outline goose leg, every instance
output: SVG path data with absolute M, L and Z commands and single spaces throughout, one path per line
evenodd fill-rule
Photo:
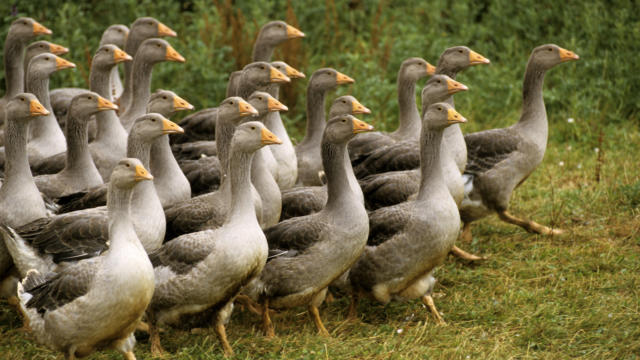
M 19 303 L 19 299 L 15 296 L 11 296 L 8 300 L 9 305 L 10 305 L 14 306 L 20 315 L 22 319 L 23 324 L 21 328 L 18 330 L 24 331 L 26 332 L 31 331 L 29 318 L 27 314 L 22 308 Z
M 463 241 L 468 243 L 472 241 L 471 223 L 469 221 L 468 223 L 464 223 L 463 228 L 461 235 L 461 238 Z
M 519 226 L 523 228 L 529 232 L 536 233 L 544 235 L 559 235 L 565 232 L 559 229 L 553 229 L 535 222 L 531 220 L 527 220 L 518 218 L 512 215 L 506 211 L 498 212 L 499 217 L 502 221 Z
M 149 331 L 151 347 L 151 352 L 152 356 L 160 356 L 164 353 L 164 349 L 163 349 L 161 344 L 160 337 L 157 325 L 153 319 L 150 316 L 148 320 L 149 327 Z
M 477 261 L 484 260 L 487 258 L 481 256 L 475 255 L 467 252 L 454 245 L 450 251 L 450 253 L 457 257 L 467 261 Z
M 232 356 L 233 354 L 233 350 L 230 345 L 227 338 L 226 333 L 225 325 L 220 323 L 215 325 L 215 331 L 222 345 L 225 357 Z
M 427 306 L 434 317 L 437 324 L 440 325 L 446 325 L 445 321 L 443 319 L 439 313 L 436 307 L 432 297 L 431 295 L 423 295 L 421 299 L 424 305 Z
M 136 331 L 139 331 L 149 333 L 149 324 L 143 321 L 141 321 L 137 324 L 136 329 Z
M 262 309 L 263 329 L 266 337 L 269 338 L 274 338 L 275 336 L 274 327 L 269 315 L 269 300 L 265 299 L 263 304 L 262 305 Z
M 136 360 L 135 354 L 131 351 L 127 351 L 129 352 L 124 353 L 123 357 L 124 355 L 125 360 Z
M 235 301 L 237 301 L 240 305 L 244 306 L 250 311 L 258 315 L 262 315 L 262 311 L 260 308 L 260 304 L 255 303 L 251 298 L 245 295 L 240 294 L 236 296 Z
M 331 335 L 329 333 L 324 326 L 322 320 L 321 320 L 318 308 L 314 305 L 313 304 L 309 305 L 308 310 L 317 328 L 320 335 L 327 337 Z
M 223 348 L 224 353 L 225 357 L 233 356 L 233 350 L 227 338 L 225 325 L 228 321 L 230 317 L 233 310 L 233 301 L 230 301 L 216 313 L 214 317 L 214 329 Z
M 351 299 L 348 311 L 347 318 L 348 320 L 352 320 L 352 321 L 357 319 L 357 307 L 359 299 L 359 298 L 358 294 L 354 292 L 351 297 Z

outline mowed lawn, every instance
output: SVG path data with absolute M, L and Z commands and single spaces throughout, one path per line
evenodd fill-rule
M 320 309 L 331 338 L 318 337 L 304 307 L 274 315 L 277 338 L 269 341 L 261 335 L 259 317 L 237 306 L 227 330 L 238 359 L 279 358 L 304 359 L 561 359 L 634 359 L 640 357 L 640 170 L 640 135 L 634 118 L 622 125 L 604 124 L 595 119 L 570 121 L 564 116 L 550 114 L 550 141 L 544 162 L 512 197 L 512 212 L 567 230 L 567 235 L 553 238 L 529 234 L 494 217 L 475 223 L 472 243 L 458 243 L 463 249 L 489 257 L 480 264 L 469 265 L 450 257 L 436 272 L 437 279 L 435 301 L 448 326 L 437 326 L 419 301 L 381 305 L 364 299 L 359 306 L 359 321 L 351 322 L 344 320 L 349 300 L 340 296 Z M 29 335 L 18 330 L 21 323 L 14 310 L 5 302 L 0 302 L 0 359 L 62 359 L 59 355 L 35 343 Z M 224 357 L 213 330 L 198 334 L 168 329 L 161 336 L 169 359 L 215 359 Z M 506 125 L 517 119 L 517 111 L 500 122 L 476 122 L 461 109 L 471 120 L 465 132 Z M 137 357 L 141 359 L 150 358 L 148 336 L 138 333 Z M 115 350 L 93 354 L 89 359 L 120 359 Z

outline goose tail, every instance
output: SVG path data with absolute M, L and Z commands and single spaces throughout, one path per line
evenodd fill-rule
M 27 273 L 30 269 L 35 269 L 42 273 L 48 273 L 51 269 L 52 262 L 47 260 L 39 255 L 36 250 L 32 247 L 11 227 L 4 225 L 0 225 L 0 235 L 3 239 L 8 251 L 11 256 L 16 267 L 21 277 L 26 277 Z

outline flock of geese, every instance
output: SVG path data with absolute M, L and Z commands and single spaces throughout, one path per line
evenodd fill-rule
M 462 45 L 444 50 L 435 67 L 417 56 L 404 60 L 398 73 L 398 128 L 391 133 L 373 132 L 373 127 L 353 116 L 372 112 L 352 96 L 337 97 L 325 115 L 326 96 L 338 86 L 354 83 L 354 79 L 331 68 L 317 69 L 308 80 L 306 137 L 294 147 L 279 113 L 288 110 L 278 99 L 279 87 L 305 75 L 281 61 L 270 62 L 275 47 L 288 40 L 305 37 L 303 32 L 279 20 L 263 25 L 254 46 L 252 63 L 230 75 L 226 98 L 220 104 L 185 117 L 180 126 L 168 119 L 173 113 L 194 108 L 170 90 L 150 91 L 152 68 L 164 61 L 186 61 L 163 37 L 177 37 L 175 32 L 152 17 L 139 18 L 128 28 L 122 24 L 108 27 L 91 62 L 90 89 L 64 88 L 49 91 L 49 77 L 76 65 L 60 57 L 69 50 L 46 41 L 28 42 L 51 31 L 31 18 L 22 17 L 11 23 L 4 46 L 6 93 L 0 101 L 4 121 L 0 165 L 4 172 L 0 192 L 0 272 L 3 292 L 17 308 L 37 341 L 74 359 L 108 347 L 117 349 L 127 359 L 134 359 L 135 330 L 149 331 L 152 354 L 162 353 L 159 326 L 179 323 L 194 314 L 212 324 L 226 355 L 233 354 L 225 330 L 236 301 L 260 315 L 266 336 L 274 336 L 271 310 L 306 306 L 320 334 L 328 335 L 318 310 L 331 287 L 351 295 L 349 317 L 356 317 L 358 298 L 369 297 L 383 303 L 421 298 L 438 322 L 443 322 L 430 295 L 435 281 L 431 273 L 451 252 L 468 260 L 480 259 L 454 246 L 457 237 L 471 238 L 470 223 L 494 212 L 503 220 L 540 234 L 560 234 L 559 230 L 513 216 L 507 211 L 511 194 L 541 163 L 547 143 L 548 125 L 542 93 L 545 72 L 560 63 L 580 58 L 576 54 L 552 44 L 538 46 L 530 55 L 524 76 L 522 116 L 514 126 L 463 135 L 460 125 L 468 121 L 454 109 L 453 95 L 469 88 L 456 80 L 457 73 L 490 60 Z M 421 112 L 416 103 L 415 90 L 418 80 L 429 76 L 421 94 Z M 117 64 L 124 63 L 123 83 Z

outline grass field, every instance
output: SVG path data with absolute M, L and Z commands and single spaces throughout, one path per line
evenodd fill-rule
M 484 263 L 471 266 L 451 258 L 437 272 L 436 303 L 449 325 L 437 327 L 419 301 L 381 305 L 363 300 L 359 307 L 359 322 L 344 321 L 348 298 L 338 298 L 321 309 L 330 338 L 319 337 L 304 308 L 281 313 L 274 317 L 278 338 L 269 341 L 261 335 L 259 318 L 237 307 L 228 329 L 228 334 L 238 359 L 277 358 L 308 359 L 390 359 L 555 359 L 572 358 L 595 359 L 635 359 L 640 357 L 640 183 L 638 157 L 640 151 L 640 135 L 633 121 L 620 125 L 599 124 L 598 119 L 566 121 L 571 114 L 550 114 L 551 136 L 546 157 L 542 165 L 516 193 L 512 201 L 512 212 L 567 230 L 567 236 L 552 238 L 529 234 L 518 228 L 500 222 L 494 217 L 475 224 L 473 242 L 459 244 L 463 249 L 490 256 Z M 34 343 L 28 334 L 19 331 L 20 319 L 6 303 L 0 303 L 0 359 L 56 359 L 56 353 Z M 222 352 L 213 331 L 195 335 L 169 328 L 162 336 L 168 359 L 222 359 Z M 503 119 L 472 121 L 481 114 L 474 114 L 465 130 L 470 131 L 507 124 L 517 118 L 517 108 Z M 142 333 L 135 354 L 141 359 L 150 358 L 148 339 Z M 88 359 L 119 359 L 115 350 L 95 354 Z M 599 165 L 600 181 L 596 180 Z

